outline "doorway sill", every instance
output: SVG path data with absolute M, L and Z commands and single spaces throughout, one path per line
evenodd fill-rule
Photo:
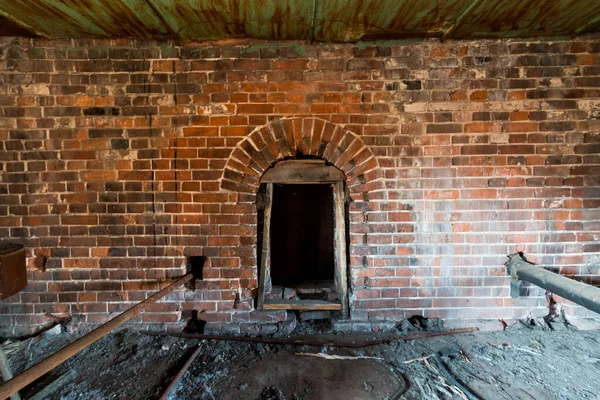
M 263 309 L 272 310 L 299 310 L 303 311 L 312 310 L 341 310 L 342 306 L 340 302 L 336 302 L 321 300 L 268 300 L 264 302 Z

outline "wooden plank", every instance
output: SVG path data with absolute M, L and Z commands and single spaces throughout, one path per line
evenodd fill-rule
M 341 310 L 343 305 L 338 302 L 334 302 L 321 300 L 269 300 L 264 302 L 264 309 L 279 310 Z
M 333 185 L 334 197 L 334 211 L 335 233 L 335 260 L 336 264 L 335 273 L 335 281 L 337 290 L 341 301 L 343 318 L 349 318 L 348 307 L 348 299 L 347 266 L 346 243 L 345 210 L 345 191 L 343 182 L 338 182 Z
M 281 167 L 277 166 L 266 171 L 261 179 L 261 183 L 301 184 L 307 184 L 330 183 L 344 181 L 345 177 L 344 173 L 335 167 L 315 164 L 298 164 L 293 167 L 288 165 Z
M 337 182 L 335 180 L 315 181 L 295 180 L 286 180 L 288 181 L 276 182 L 271 182 L 273 183 L 278 184 L 282 184 L 307 185 L 330 184 Z
M 298 166 L 302 166 L 306 168 L 314 167 L 325 166 L 326 164 L 325 160 L 319 159 L 311 159 L 297 160 L 293 159 L 291 160 L 282 160 L 277 163 L 277 168 L 297 168 Z
M 261 256 L 261 261 L 259 281 L 259 287 L 257 303 L 257 308 L 262 310 L 265 299 L 265 292 L 270 290 L 271 285 L 270 278 L 270 236 L 271 214 L 273 198 L 273 183 L 266 183 L 266 190 L 264 198 L 264 217 L 262 243 Z

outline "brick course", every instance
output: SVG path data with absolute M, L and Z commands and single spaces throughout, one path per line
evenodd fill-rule
M 251 41 L 239 43 L 176 45 L 170 42 L 118 40 L 60 40 L 0 38 L 0 236 L 28 246 L 28 288 L 0 304 L 0 335 L 28 334 L 58 318 L 72 318 L 77 325 L 103 322 L 183 274 L 187 256 L 205 255 L 204 280 L 197 283 L 195 291 L 178 291 L 148 310 L 135 321 L 158 327 L 183 319 L 195 308 L 214 330 L 259 332 L 286 321 L 286 313 L 255 310 L 257 218 L 255 196 L 260 175 L 279 159 L 298 154 L 321 156 L 346 172 L 351 195 L 350 238 L 351 319 L 357 322 L 386 323 L 416 314 L 443 318 L 459 324 L 479 319 L 509 319 L 548 312 L 542 291 L 531 288 L 528 298 L 510 299 L 504 262 L 507 254 L 523 250 L 531 260 L 590 283 L 600 283 L 600 35 L 568 40 L 519 41 L 515 40 L 393 42 L 353 45 Z M 579 316 L 592 315 L 580 308 L 567 306 L 568 313 Z

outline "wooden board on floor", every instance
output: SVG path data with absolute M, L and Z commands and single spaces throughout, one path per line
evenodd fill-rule
M 264 302 L 263 309 L 288 310 L 341 310 L 342 306 L 339 302 L 335 302 L 320 300 L 269 300 Z

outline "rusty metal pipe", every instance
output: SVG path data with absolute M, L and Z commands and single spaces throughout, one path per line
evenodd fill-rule
M 261 343 L 283 345 L 309 346 L 320 347 L 326 346 L 340 348 L 361 348 L 390 343 L 401 340 L 405 341 L 423 339 L 433 337 L 469 333 L 478 331 L 478 328 L 472 327 L 470 328 L 462 328 L 445 331 L 432 331 L 428 332 L 422 331 L 416 332 L 357 342 L 353 341 L 337 341 L 315 337 L 283 338 L 241 336 L 211 335 L 204 334 L 172 333 L 164 332 L 144 331 L 141 333 L 152 336 L 168 336 L 202 340 L 216 340 Z
M 163 393 L 159 400 L 168 400 L 169 395 L 183 376 L 193 362 L 199 354 L 202 348 L 198 347 L 189 358 L 182 367 L 167 388 Z
M 509 256 L 509 260 L 506 264 L 509 272 L 514 279 L 527 281 L 548 291 L 571 301 L 595 312 L 600 313 L 600 288 L 577 281 L 555 273 L 535 265 L 528 262 L 519 254 L 514 254 Z
M 113 330 L 122 325 L 133 317 L 140 315 L 146 306 L 154 303 L 193 279 L 194 273 L 188 273 L 163 289 L 114 318 L 48 357 L 11 379 L 0 385 L 0 399 L 5 399 L 23 388 L 45 374 L 75 355 Z

